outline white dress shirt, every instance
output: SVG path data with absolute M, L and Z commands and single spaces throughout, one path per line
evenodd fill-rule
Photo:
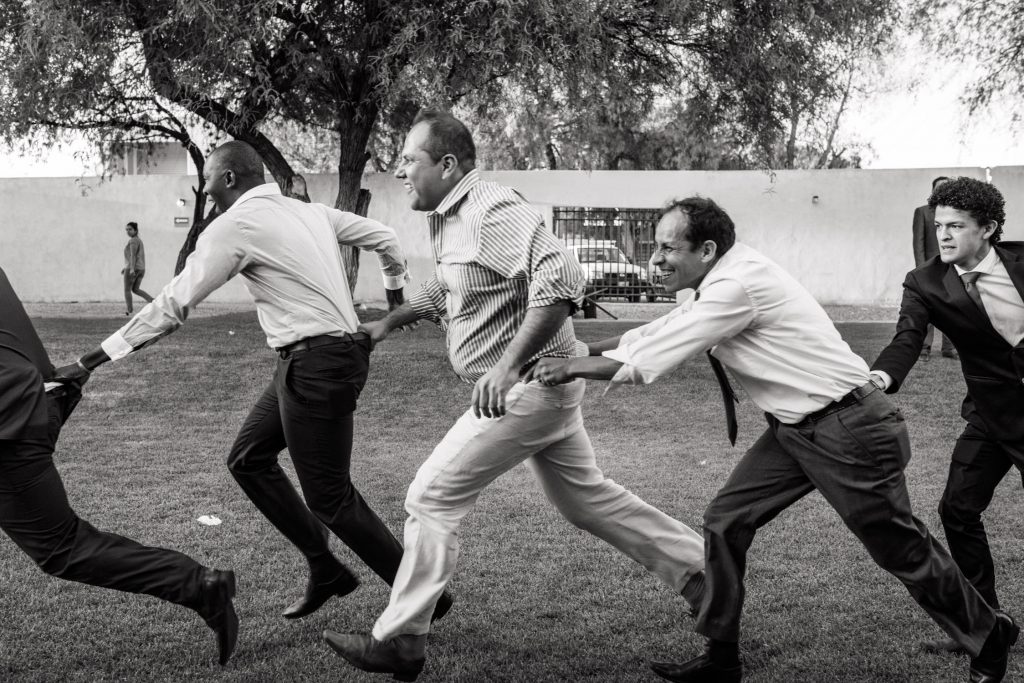
M 1002 337 L 1012 346 L 1016 346 L 1024 336 L 1024 302 L 996 251 L 993 247 L 976 267 L 968 271 L 954 264 L 958 276 L 971 272 L 981 273 L 975 284 L 991 324 Z
M 339 243 L 377 252 L 387 289 L 401 289 L 407 278 L 404 257 L 394 231 L 379 222 L 317 203 L 307 203 L 281 195 L 278 185 L 269 183 L 250 189 L 203 231 L 183 270 L 161 292 L 128 323 L 102 343 L 102 349 L 115 361 L 175 330 L 187 319 L 190 309 L 237 274 L 241 274 L 257 308 L 258 318 L 270 346 L 275 349 L 315 335 L 354 333 L 359 323 L 341 260 Z
M 667 315 L 624 334 L 618 347 L 602 354 L 623 364 L 609 385 L 650 383 L 687 360 L 710 348 L 758 407 L 776 417 L 782 423 L 793 424 L 868 382 L 868 368 L 864 360 L 852 352 L 822 308 L 798 282 L 771 260 L 743 244 L 735 244 L 712 268 L 699 287 L 699 299 L 692 297 Z

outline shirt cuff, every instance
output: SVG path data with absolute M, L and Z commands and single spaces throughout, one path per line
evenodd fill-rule
M 893 380 L 891 376 L 886 372 L 882 370 L 871 370 L 869 374 L 874 374 L 879 376 L 883 380 L 884 384 L 884 390 L 888 390 L 892 386 Z
M 116 332 L 101 343 L 101 347 L 111 360 L 115 361 L 125 357 L 135 350 L 124 338 L 119 332 Z
M 407 273 L 401 275 L 393 276 L 383 275 L 384 285 L 387 290 L 396 290 L 403 289 L 409 278 Z

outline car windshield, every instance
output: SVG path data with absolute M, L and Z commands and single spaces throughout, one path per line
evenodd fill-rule
M 580 248 L 579 253 L 579 260 L 583 263 L 606 262 L 626 263 L 627 261 L 623 254 L 616 247 L 598 248 L 589 247 L 587 248 Z

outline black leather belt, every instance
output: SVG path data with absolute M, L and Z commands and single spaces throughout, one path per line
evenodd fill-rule
M 864 385 L 856 388 L 841 398 L 834 401 L 823 408 L 810 414 L 805 417 L 806 421 L 816 422 L 830 415 L 846 408 L 858 402 L 878 389 L 873 383 L 869 382 Z
M 356 342 L 363 339 L 368 339 L 368 335 L 363 332 L 357 332 L 353 334 L 346 333 L 340 336 L 330 335 L 319 335 L 307 338 L 279 348 L 275 349 L 281 358 L 286 358 L 293 353 L 300 352 L 319 347 L 346 342 Z

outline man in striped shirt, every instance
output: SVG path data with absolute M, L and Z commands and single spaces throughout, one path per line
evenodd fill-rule
M 395 328 L 425 318 L 446 329 L 449 359 L 456 373 L 473 386 L 471 405 L 421 467 L 408 493 L 403 557 L 388 605 L 369 635 L 324 632 L 328 643 L 354 666 L 367 671 L 391 673 L 403 680 L 414 680 L 423 667 L 430 613 L 454 571 L 458 550 L 457 527 L 486 485 L 525 459 L 553 503 L 570 522 L 602 538 L 641 564 L 695 606 L 703 594 L 703 548 L 701 536 L 602 475 L 582 420 L 583 381 L 556 386 L 520 382 L 520 377 L 540 356 L 573 357 L 576 343 L 570 315 L 581 302 L 585 277 L 578 264 L 545 227 L 542 219 L 515 190 L 482 180 L 475 168 L 475 149 L 468 129 L 448 113 L 421 111 L 407 137 L 397 177 L 404 180 L 415 210 L 427 212 L 436 272 L 410 300 L 380 321 L 361 326 L 376 344 Z

